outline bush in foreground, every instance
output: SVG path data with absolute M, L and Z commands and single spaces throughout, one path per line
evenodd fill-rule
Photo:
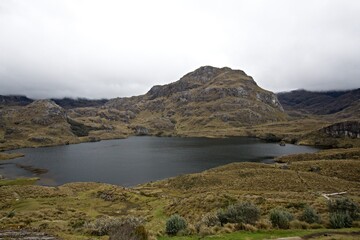
M 330 214 L 330 227 L 333 228 L 348 228 L 352 227 L 352 223 L 353 221 L 349 213 L 347 212 L 335 212 Z
M 341 198 L 333 200 L 332 200 L 328 202 L 329 212 L 332 213 L 348 213 L 352 220 L 358 220 L 360 216 L 360 208 L 357 203 L 348 198 Z
M 273 226 L 274 227 L 282 229 L 288 229 L 290 225 L 290 221 L 293 220 L 293 215 L 289 212 L 283 209 L 279 208 L 275 208 L 270 211 L 270 215 L 269 218 Z
M 176 214 L 174 215 L 173 215 L 167 220 L 166 225 L 166 233 L 170 235 L 176 235 L 179 231 L 184 230 L 186 229 L 187 225 L 187 224 L 186 220 L 182 217 Z
M 116 218 L 104 217 L 95 220 L 95 221 L 86 224 L 85 227 L 89 230 L 92 235 L 99 235 L 97 236 L 109 235 L 109 240 L 148 240 L 148 234 L 143 225 L 143 220 L 138 218 L 133 217 L 121 218 Z
M 319 214 L 311 207 L 310 206 L 306 206 L 300 218 L 301 221 L 305 221 L 305 222 L 310 224 L 315 223 L 319 223 L 321 222 L 321 218 Z
M 228 223 L 250 224 L 255 224 L 256 221 L 259 220 L 260 216 L 260 212 L 259 208 L 255 205 L 249 202 L 244 202 L 228 206 L 227 208 L 218 212 L 218 218 L 221 224 L 222 225 Z

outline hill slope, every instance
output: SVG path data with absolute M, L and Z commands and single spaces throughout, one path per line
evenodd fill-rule
M 343 112 L 350 112 L 357 109 L 360 103 L 360 87 L 359 89 L 344 91 L 334 91 L 318 92 L 314 92 L 303 90 L 297 90 L 289 92 L 281 93 L 277 94 L 279 100 L 283 106 L 285 110 L 290 111 L 294 110 L 299 111 L 305 113 L 322 115 L 338 113 Z
M 253 125 L 270 122 L 274 122 L 286 119 L 286 115 L 283 111 L 282 107 L 274 93 L 265 90 L 259 87 L 251 77 L 247 75 L 242 71 L 228 68 L 217 68 L 206 66 L 187 74 L 179 80 L 173 83 L 161 86 L 154 86 L 145 95 L 129 98 L 121 98 L 113 99 L 106 103 L 106 108 L 114 108 L 120 111 L 129 111 L 135 116 L 132 122 L 136 125 L 140 125 L 146 127 L 151 132 L 174 132 L 178 134 L 182 134 L 196 128 L 197 130 L 206 129 L 214 130 L 220 128 L 229 128 Z

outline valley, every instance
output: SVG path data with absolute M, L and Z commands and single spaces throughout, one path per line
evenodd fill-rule
M 277 148 L 284 150 L 293 144 L 317 147 L 323 150 L 299 153 L 269 154 L 264 144 L 259 148 L 265 151 L 262 157 L 271 155 L 276 157 L 274 164 L 224 159 L 224 163 L 204 169 L 197 169 L 189 174 L 179 173 L 174 177 L 150 180 L 132 187 L 108 184 L 91 180 L 84 182 L 68 181 L 64 184 L 47 184 L 55 186 L 38 186 L 36 174 L 21 178 L 0 179 L 0 232 L 11 230 L 24 230 L 36 233 L 45 233 L 60 239 L 118 239 L 113 226 L 134 228 L 140 239 L 193 239 L 216 235 L 220 239 L 236 239 L 237 234 L 243 234 L 249 239 L 256 239 L 256 234 L 269 239 L 284 236 L 305 236 L 305 230 L 315 234 L 346 225 L 333 225 L 334 213 L 329 204 L 333 201 L 344 201 L 351 207 L 351 226 L 344 220 L 349 228 L 336 233 L 340 235 L 344 232 L 359 232 L 360 172 L 360 129 L 359 90 L 332 92 L 310 92 L 303 90 L 276 94 L 261 88 L 252 77 L 240 70 L 203 66 L 185 75 L 177 81 L 165 85 L 152 87 L 146 94 L 132 97 L 96 100 L 77 99 L 51 99 L 35 100 L 18 96 L 1 96 L 0 101 L 0 164 L 21 161 L 21 151 L 7 151 L 22 148 L 34 148 L 40 151 L 45 147 L 59 146 L 55 149 L 75 149 L 71 154 L 86 159 L 77 155 L 83 145 L 78 143 L 94 144 L 95 153 L 88 150 L 100 164 L 95 168 L 101 172 L 101 160 L 105 153 L 96 156 L 96 146 L 107 144 L 106 139 L 120 139 L 124 144 L 134 139 L 154 138 L 157 146 L 166 146 L 177 139 L 192 138 L 207 142 L 208 148 L 203 150 L 213 157 L 217 148 L 208 143 L 209 139 L 229 141 L 234 137 L 246 137 L 266 142 L 273 150 Z M 222 215 L 239 204 L 251 202 L 258 216 L 255 222 L 233 221 L 227 218 L 221 220 Z M 174 236 L 167 234 L 166 225 L 169 218 L 174 215 L 180 215 L 186 222 L 188 227 Z M 291 217 L 285 230 L 270 221 L 271 212 L 279 208 Z M 320 221 L 307 222 L 301 217 L 309 206 Z M 46 174 L 45 169 L 22 164 L 22 169 L 28 169 Z M 140 168 L 130 175 L 141 176 L 143 169 L 151 169 L 151 164 Z M 138 154 L 147 143 L 141 142 L 133 146 Z M 345 193 L 327 200 L 323 194 Z M 65 161 L 57 160 L 59 168 L 65 166 Z M 190 153 L 184 157 L 191 164 L 192 158 Z M 205 154 L 200 154 L 204 161 L 210 161 Z M 86 172 L 86 164 L 82 163 L 82 167 Z M 121 155 L 126 151 L 114 153 Z M 178 156 L 178 152 L 171 150 Z

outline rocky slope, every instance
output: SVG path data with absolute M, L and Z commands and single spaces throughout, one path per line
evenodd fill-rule
M 166 133 L 185 134 L 192 130 L 230 128 L 247 126 L 270 122 L 285 120 L 286 116 L 281 105 L 277 99 L 276 95 L 259 87 L 253 79 L 242 71 L 228 68 L 217 68 L 206 66 L 198 69 L 186 75 L 179 80 L 173 83 L 161 86 L 154 86 L 145 95 L 129 98 L 121 98 L 113 99 L 106 103 L 106 107 L 112 109 L 116 109 L 124 115 L 126 119 L 132 119 L 132 124 L 134 129 L 138 130 L 145 127 L 152 134 L 161 134 Z
M 69 142 L 76 142 L 76 138 L 71 130 L 67 115 L 65 110 L 50 100 L 37 100 L 26 106 L 22 107 L 13 107 L 2 109 L 0 112 L 0 132 L 3 137 L 1 140 L 1 148 L 15 148 L 27 146 L 42 146 L 60 144 L 65 144 Z

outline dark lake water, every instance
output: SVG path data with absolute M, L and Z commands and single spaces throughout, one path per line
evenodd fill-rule
M 284 147 L 274 143 L 266 143 L 258 139 L 241 137 L 241 138 L 212 139 L 204 138 L 170 138 L 148 137 L 131 137 L 127 139 L 109 140 L 92 143 L 85 143 L 72 145 L 40 148 L 28 148 L 11 151 L 24 153 L 26 157 L 0 162 L 0 175 L 7 177 L 22 177 L 36 176 L 40 177 L 39 185 L 59 185 L 70 182 L 90 181 L 110 183 L 125 186 L 129 186 L 188 173 L 200 172 L 207 169 L 233 162 L 272 162 L 273 158 L 282 155 L 296 153 L 315 152 L 319 149 L 306 146 L 300 146 L 288 144 Z M 15 165 L 20 164 L 24 166 L 31 166 L 35 168 L 47 169 L 48 172 L 38 175 Z

